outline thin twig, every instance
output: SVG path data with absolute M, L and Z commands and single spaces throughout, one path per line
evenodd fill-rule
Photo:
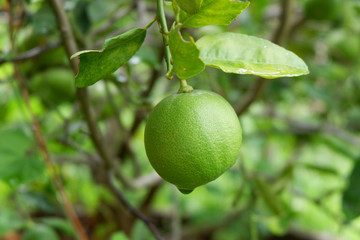
M 26 52 L 18 54 L 18 55 L 11 58 L 7 59 L 4 58 L 0 59 L 0 65 L 1 65 L 7 62 L 20 62 L 34 58 L 44 53 L 55 49 L 59 47 L 62 44 L 59 42 L 53 42 L 55 43 L 51 43 L 45 46 L 39 46 L 29 50 Z
M 281 45 L 286 38 L 288 33 L 291 21 L 290 21 L 292 10 L 293 0 L 281 0 L 282 13 L 280 16 L 280 23 L 275 33 L 272 41 L 277 44 Z M 239 116 L 246 112 L 252 103 L 255 102 L 262 93 L 266 87 L 269 81 L 270 80 L 258 77 L 256 80 L 250 91 L 244 96 L 242 101 L 236 106 L 235 105 L 235 110 L 238 116 Z
M 110 187 L 114 194 L 116 194 L 116 195 L 121 202 L 129 211 L 133 216 L 141 220 L 149 229 L 157 240 L 163 240 L 162 236 L 160 234 L 157 229 L 151 221 L 144 215 L 131 205 L 126 199 L 123 195 L 121 191 L 116 187 L 112 179 L 112 174 L 109 174 L 108 177 L 108 183 Z
M 129 15 L 136 7 L 137 5 L 137 1 L 132 1 L 131 5 L 126 9 L 123 9 L 117 12 L 102 26 L 96 29 L 90 33 L 90 37 L 91 35 L 92 37 L 96 35 L 101 34 L 107 31 L 110 27 L 114 26 L 114 25 L 117 21 L 125 16 Z M 119 8 L 122 4 L 120 1 Z
M 111 168 L 111 164 L 112 160 L 105 147 L 103 143 L 103 139 L 100 131 L 98 127 L 91 108 L 89 102 L 88 92 L 86 88 L 77 88 L 76 90 L 81 107 L 83 113 L 89 129 L 91 139 L 93 143 L 99 154 L 103 160 L 106 168 Z M 61 33 L 62 40 L 69 58 L 78 51 L 78 50 L 69 20 L 64 9 L 61 0 L 51 0 L 51 5 L 54 12 L 56 16 L 57 20 Z M 74 73 L 77 74 L 79 61 L 77 58 L 73 58 L 70 62 Z
M 106 170 L 110 171 L 114 165 L 114 163 L 103 143 L 102 136 L 95 119 L 93 115 L 92 109 L 90 107 L 88 95 L 86 88 L 77 88 L 77 92 L 85 119 L 87 123 L 90 132 L 90 136 L 93 143 L 99 154 L 103 160 L 105 165 Z M 51 4 L 56 16 L 59 27 L 60 27 L 62 39 L 65 46 L 66 51 L 69 58 L 78 51 L 74 37 L 72 31 L 69 20 L 64 9 L 61 0 L 51 0 Z M 116 191 L 115 192 L 116 188 L 111 187 L 116 195 L 119 199 L 132 213 L 138 212 L 131 206 L 120 192 Z M 155 226 L 144 220 L 143 216 L 138 214 L 133 214 L 137 217 L 145 222 L 149 226 L 155 237 L 161 239 Z M 71 60 L 71 65 L 74 73 L 77 73 L 79 61 L 76 57 Z M 113 186 L 110 177 L 108 179 L 109 186 Z

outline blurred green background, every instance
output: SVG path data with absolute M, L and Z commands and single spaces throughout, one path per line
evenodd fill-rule
M 218 179 L 197 189 L 189 195 L 182 195 L 169 183 L 159 182 L 133 190 L 119 181 L 118 187 L 131 204 L 150 218 L 166 239 L 258 240 L 263 239 L 360 240 L 360 4 L 359 0 L 284 0 L 292 3 L 288 30 L 281 44 L 305 60 L 311 72 L 307 76 L 269 80 L 260 95 L 240 117 L 243 129 L 243 144 L 241 158 L 233 167 Z M 24 101 L 15 73 L 19 72 L 30 94 L 30 104 L 39 121 L 51 155 L 61 175 L 65 190 L 88 234 L 90 239 L 133 240 L 154 239 L 142 221 L 132 217 L 104 182 L 101 159 L 92 144 L 87 127 L 77 101 L 69 60 L 61 43 L 60 32 L 52 9 L 47 0 L 0 0 L 0 240 L 42 240 L 75 239 L 74 231 L 62 208 L 59 194 L 50 180 L 52 173 L 43 162 L 32 129 L 31 116 Z M 118 170 L 132 182 L 147 176 L 152 177 L 153 171 L 146 157 L 143 141 L 143 133 L 147 115 L 153 106 L 167 95 L 177 91 L 179 82 L 166 80 L 162 38 L 155 23 L 150 29 L 141 50 L 127 64 L 105 79 L 88 88 L 91 103 L 98 124 L 104 135 L 104 145 L 120 165 Z M 69 17 L 79 49 L 101 49 L 104 40 L 134 27 L 144 27 L 156 14 L 156 1 L 124 0 L 65 0 L 64 5 Z M 231 31 L 272 39 L 281 21 L 283 1 L 251 0 L 251 5 L 229 26 L 210 26 L 186 31 L 197 39 L 207 33 Z M 187 81 L 195 88 L 211 90 L 224 96 L 237 110 L 246 96 L 252 91 L 257 77 L 245 75 L 226 74 L 218 70 L 209 68 Z M 168 19 L 173 19 L 171 8 L 166 3 Z

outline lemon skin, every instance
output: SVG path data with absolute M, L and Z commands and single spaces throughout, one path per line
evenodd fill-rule
M 212 92 L 201 90 L 195 90 L 189 93 L 177 93 L 170 96 L 161 101 L 152 111 L 147 122 L 145 130 L 145 147 L 147 155 L 152 166 L 163 179 L 173 184 L 183 193 L 190 193 L 193 189 L 216 179 L 234 164 L 239 155 L 239 150 L 242 143 L 242 130 L 237 116 L 231 105 L 221 96 Z

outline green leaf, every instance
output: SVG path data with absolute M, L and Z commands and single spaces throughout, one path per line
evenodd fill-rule
M 263 199 L 266 204 L 273 213 L 278 216 L 282 214 L 282 208 L 283 210 L 282 204 L 280 200 L 275 192 L 267 182 L 261 177 L 255 177 L 255 183 L 259 194 Z
M 62 218 L 54 217 L 45 217 L 41 219 L 41 222 L 50 227 L 57 230 L 70 236 L 75 236 L 75 232 L 74 232 L 72 224 L 67 220 Z
M 0 153 L 6 152 L 11 153 L 15 153 L 19 155 L 20 155 L 26 151 L 32 144 L 32 140 L 26 135 L 22 129 L 16 128 L 8 128 L 10 129 L 5 129 L 0 131 Z
M 2 208 L 0 212 L 0 239 L 2 239 L 3 235 L 7 233 L 8 232 L 16 230 L 21 229 L 25 223 L 25 221 L 15 209 L 7 208 Z
M 28 229 L 24 234 L 22 239 L 25 240 L 58 240 L 59 238 L 56 233 L 53 229 L 45 225 L 41 224 L 36 224 L 36 225 Z
M 129 240 L 129 238 L 122 232 L 117 232 L 113 234 L 112 233 L 110 240 Z
M 193 14 L 197 13 L 200 9 L 201 5 L 203 1 L 204 0 L 176 0 L 177 3 L 179 7 L 183 10 L 188 13 Z
M 315 164 L 309 163 L 302 163 L 301 165 L 305 168 L 309 169 L 310 170 L 315 171 L 321 174 L 323 174 L 339 176 L 339 174 L 337 170 L 333 168 L 327 166 L 323 166 Z
M 37 178 L 43 173 L 44 169 L 44 165 L 37 155 L 37 152 L 32 149 L 36 146 L 32 139 L 28 136 L 20 129 L 8 129 L 0 131 L 0 180 L 4 180 L 12 183 L 13 184 L 19 184 L 28 182 Z
M 78 87 L 83 87 L 91 85 L 117 70 L 121 66 L 127 62 L 140 48 L 146 36 L 146 30 L 141 28 L 137 28 L 128 31 L 120 35 L 110 39 L 107 39 L 104 44 L 104 49 L 100 50 L 89 50 L 81 51 L 73 55 L 71 58 L 78 56 L 80 56 L 79 72 L 75 78 L 75 85 Z
M 350 221 L 360 216 L 360 190 L 359 186 L 360 180 L 360 159 L 358 159 L 350 175 L 349 179 L 349 183 L 344 192 L 343 191 L 342 202 L 342 208 L 345 215 L 347 221 Z
M 200 52 L 195 43 L 192 37 L 190 37 L 190 41 L 185 41 L 182 37 L 179 27 L 175 27 L 170 31 L 169 38 L 169 47 L 172 55 L 173 61 L 174 70 L 177 76 L 181 79 L 186 79 L 196 75 L 203 71 L 205 67 L 205 65 L 201 59 L 199 58 Z
M 231 23 L 242 11 L 248 7 L 250 3 L 246 2 L 230 0 L 203 0 L 201 7 L 196 13 L 188 13 L 184 11 L 180 11 L 180 21 L 183 25 L 183 27 L 187 27 L 196 28 L 209 25 L 227 25 Z
M 200 58 L 204 61 L 207 66 L 218 68 L 228 73 L 247 74 L 257 75 L 266 78 L 290 77 L 308 74 L 309 70 L 303 60 L 293 53 L 267 40 L 255 37 L 237 33 L 219 33 L 205 36 L 198 40 L 196 44 L 200 50 Z

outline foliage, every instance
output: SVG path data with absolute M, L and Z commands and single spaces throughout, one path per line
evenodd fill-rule
M 165 1 L 164 9 L 169 27 L 168 31 L 151 23 L 157 14 L 157 1 L 63 0 L 79 51 L 72 60 L 80 59 L 79 72 L 75 79 L 68 54 L 61 39 L 62 32 L 50 1 L 13 0 L 0 2 L 0 238 L 17 236 L 26 239 L 75 239 L 76 232 L 66 215 L 57 189 L 51 180 L 56 172 L 60 172 L 65 192 L 91 239 L 154 239 L 153 235 L 144 221 L 129 214 L 130 210 L 122 205 L 119 196 L 107 182 L 109 172 L 116 188 L 134 209 L 146 215 L 166 239 L 275 239 L 281 236 L 294 240 L 299 233 L 309 239 L 317 239 L 320 234 L 336 239 L 359 240 L 360 230 L 359 190 L 360 108 L 360 57 L 360 6 L 357 0 L 330 1 L 316 0 L 254 0 L 250 1 L 210 0 L 195 1 L 181 0 Z M 147 117 L 152 108 L 167 95 L 178 90 L 177 80 L 166 80 L 165 74 L 187 80 L 194 88 L 215 91 L 227 99 L 239 114 L 243 130 L 243 144 L 240 160 L 228 171 L 215 181 L 198 188 L 189 195 L 183 195 L 155 175 L 146 155 L 144 145 L 144 130 Z M 75 85 L 87 91 L 91 113 L 102 137 L 100 143 L 114 162 L 110 169 L 93 141 L 94 133 L 89 127 L 81 103 L 81 95 Z M 42 162 L 44 155 L 34 134 L 33 116 L 37 117 L 51 157 L 55 163 L 55 172 Z M 28 89 L 31 114 L 23 97 L 24 89 Z M 275 40 L 281 47 L 265 39 Z M 268 81 L 258 77 L 276 78 Z M 242 111 L 248 102 L 249 108 Z

